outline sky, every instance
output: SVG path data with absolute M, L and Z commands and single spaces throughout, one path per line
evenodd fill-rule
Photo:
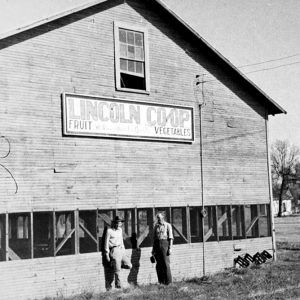
M 276 139 L 287 140 L 300 147 L 300 16 L 300 0 L 163 0 L 167 5 L 187 23 L 193 28 L 208 42 L 265 92 L 275 101 L 287 111 L 287 115 L 270 116 L 270 139 L 273 143 Z M 0 0 L 0 33 L 6 32 L 63 11 L 93 1 L 84 0 Z

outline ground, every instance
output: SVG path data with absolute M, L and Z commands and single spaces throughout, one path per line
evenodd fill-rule
M 265 264 L 244 269 L 229 269 L 214 275 L 210 277 L 205 281 L 199 278 L 174 283 L 166 287 L 155 284 L 146 286 L 133 287 L 117 291 L 95 294 L 86 292 L 74 297 L 66 298 L 61 297 L 57 298 L 48 298 L 43 300 L 89 300 L 138 299 L 158 299 L 173 300 L 197 299 L 201 300 L 218 299 L 261 299 L 265 300 L 270 299 L 300 299 L 300 215 L 279 218 L 275 218 L 276 235 L 276 239 L 278 250 L 277 255 L 278 261 Z

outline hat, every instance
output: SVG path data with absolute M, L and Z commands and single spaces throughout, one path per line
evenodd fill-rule
M 112 221 L 112 223 L 124 222 L 125 221 L 118 216 L 116 216 Z

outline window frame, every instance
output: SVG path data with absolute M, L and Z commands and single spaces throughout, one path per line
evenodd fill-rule
M 148 35 L 148 29 L 146 25 L 138 25 L 124 22 L 114 21 L 114 46 L 115 54 L 114 52 L 115 64 L 115 80 L 116 90 L 135 93 L 150 94 L 150 81 L 149 62 L 149 58 Z M 120 59 L 121 58 L 120 53 L 119 30 L 121 28 L 127 30 L 139 32 L 143 33 L 144 39 L 143 41 L 144 45 L 144 66 L 145 90 L 141 89 L 125 88 L 121 86 L 120 82 L 121 78 Z

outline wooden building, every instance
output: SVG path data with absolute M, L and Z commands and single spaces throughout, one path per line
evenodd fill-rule
M 159 0 L 99 0 L 91 4 L 56 15 L 0 36 L 0 126 L 1 130 L 0 201 L 0 299 L 24 299 L 58 295 L 68 295 L 88 290 L 97 291 L 104 289 L 104 272 L 99 251 L 103 230 L 115 214 L 125 218 L 124 237 L 127 250 L 134 264 L 133 270 L 123 272 L 123 282 L 148 283 L 157 281 L 155 270 L 149 260 L 154 213 L 164 210 L 175 231 L 175 242 L 171 265 L 174 279 L 200 276 L 233 266 L 235 257 L 244 253 L 253 254 L 261 250 L 275 251 L 272 230 L 272 213 L 268 150 L 268 116 L 286 112 L 243 75 L 228 61 Z

